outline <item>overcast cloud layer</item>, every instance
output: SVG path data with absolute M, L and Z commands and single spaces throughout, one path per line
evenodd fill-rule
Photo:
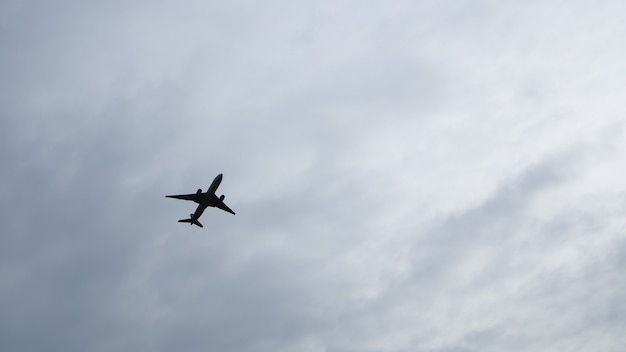
M 419 351 L 442 352 L 499 351 L 623 351 L 626 346 L 626 131 L 624 123 L 626 68 L 626 3 L 619 1 L 194 1 L 8 1 L 0 2 L 0 334 L 0 351 Z M 224 173 L 220 193 L 237 216 L 209 208 L 202 217 L 203 229 L 176 223 L 196 209 L 193 204 L 163 196 L 205 190 L 217 173 Z

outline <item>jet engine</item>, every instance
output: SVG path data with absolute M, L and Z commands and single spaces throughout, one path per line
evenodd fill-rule
M 197 190 L 196 194 L 201 194 L 202 193 L 202 189 L 201 188 Z
M 221 195 L 219 199 L 221 200 L 219 201 L 223 201 L 225 199 L 225 195 Z

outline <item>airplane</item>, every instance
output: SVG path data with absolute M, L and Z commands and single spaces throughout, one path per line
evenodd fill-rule
M 226 205 L 223 201 L 226 197 L 222 195 L 218 198 L 215 193 L 221 182 L 223 175 L 219 174 L 215 178 L 206 193 L 202 193 L 202 189 L 198 189 L 196 193 L 192 194 L 176 195 L 166 195 L 166 197 L 192 201 L 199 204 L 195 212 L 191 214 L 189 219 L 182 219 L 177 221 L 179 222 L 190 223 L 190 225 L 196 225 L 202 228 L 203 226 L 198 220 L 199 218 L 207 207 L 216 207 L 232 214 L 235 215 L 235 212 Z

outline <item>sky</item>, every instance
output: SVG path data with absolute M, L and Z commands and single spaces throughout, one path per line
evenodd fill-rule
M 0 351 L 280 351 L 327 352 L 623 351 L 626 346 L 626 130 L 623 113 L 626 75 L 626 3 L 619 1 L 492 1 L 488 0 L 292 1 L 148 1 L 0 1 L 0 283 Z M 195 204 L 163 196 L 206 190 L 218 173 L 225 175 L 218 192 L 237 215 L 209 208 L 200 219 L 204 228 L 177 223 L 195 210 Z

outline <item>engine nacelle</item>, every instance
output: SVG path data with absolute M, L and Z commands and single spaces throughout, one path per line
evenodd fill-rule
M 202 189 L 201 188 L 197 190 L 196 194 L 201 194 L 202 193 Z
M 225 195 L 221 195 L 219 199 L 221 200 L 219 201 L 223 201 L 225 199 Z

